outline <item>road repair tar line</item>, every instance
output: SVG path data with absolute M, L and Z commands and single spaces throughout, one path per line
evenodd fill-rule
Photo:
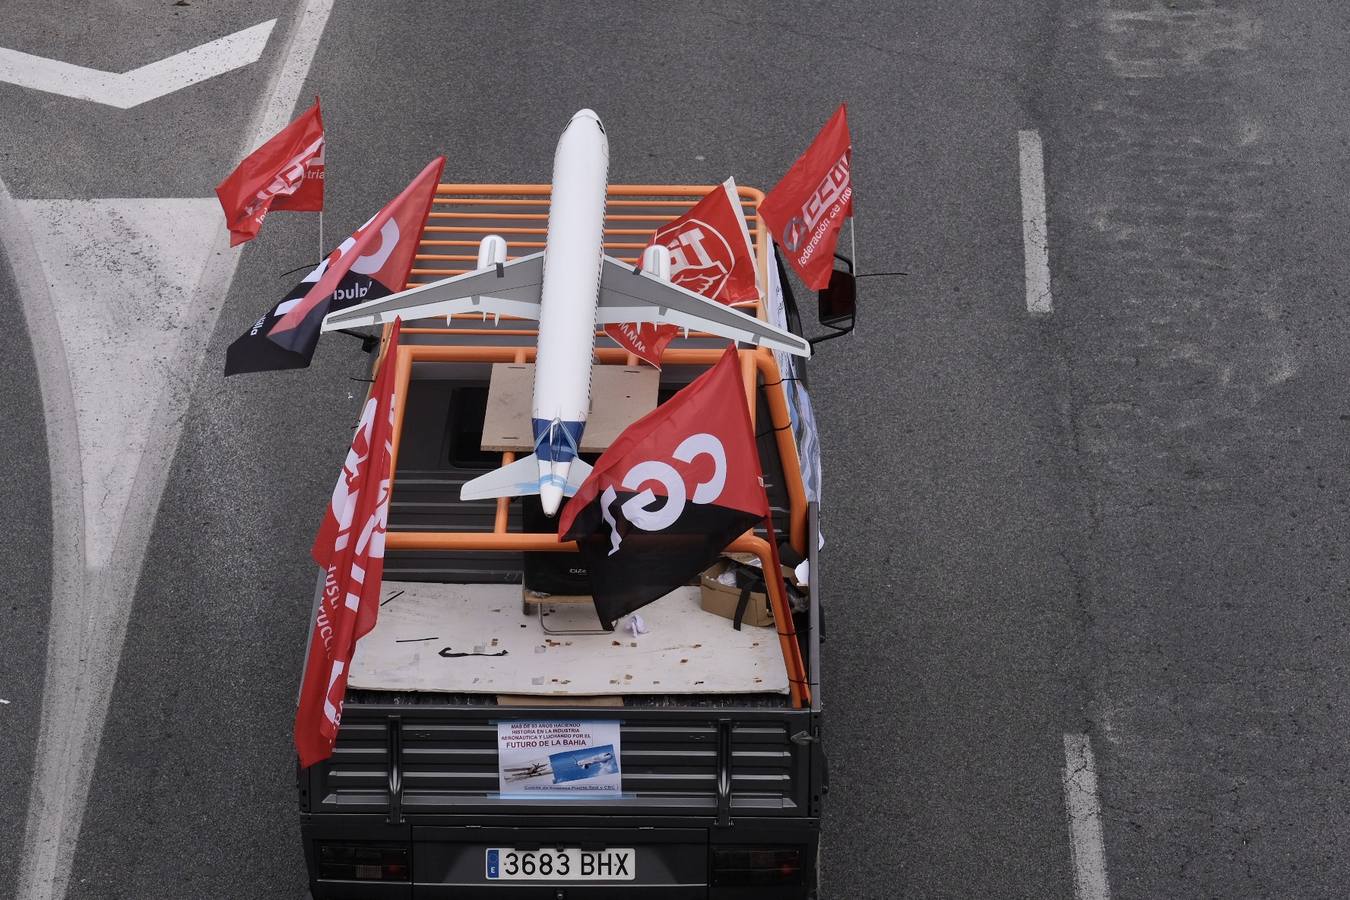
M 86 362 L 69 357 L 48 275 L 34 241 L 55 232 L 29 229 L 26 216 L 45 216 L 44 225 L 60 224 L 55 216 L 83 219 L 75 204 L 118 210 L 141 204 L 181 204 L 183 214 L 212 198 L 65 201 L 13 200 L 0 182 L 0 233 L 14 272 L 37 366 L 43 405 L 53 496 L 53 590 L 42 711 L 18 883 L 18 900 L 63 900 L 66 894 L 89 789 L 146 548 L 181 434 L 190 392 L 222 306 L 213 299 L 231 286 L 241 253 L 230 248 L 224 218 L 214 211 L 214 227 L 204 228 L 205 246 L 195 252 L 206 260 L 195 273 L 161 271 L 173 290 L 196 300 L 181 304 L 173 358 L 162 368 L 163 378 L 147 428 L 159 439 L 145 443 L 123 479 L 131 481 L 120 515 L 87 517 L 83 453 L 129 454 L 132 448 L 83 446 L 97 441 L 96 434 L 80 433 L 81 380 L 70 366 Z M 333 6 L 333 0 L 306 0 L 275 66 L 267 90 L 248 127 L 241 157 L 281 129 L 291 118 Z M 158 292 L 148 290 L 143 299 L 153 308 Z M 94 528 L 114 529 L 114 533 L 88 534 Z
M 1022 130 L 1018 132 L 1019 150 L 1021 201 L 1024 247 L 1025 286 L 1027 312 L 1035 314 L 1048 314 L 1053 312 L 1050 279 L 1043 148 L 1039 133 L 1034 130 Z
M 1076 900 L 1109 900 L 1110 894 L 1106 865 L 1103 833 L 1095 761 L 1089 736 L 1085 734 L 1065 734 L 1063 738 L 1065 755 L 1063 782 L 1069 832 L 1072 865 Z

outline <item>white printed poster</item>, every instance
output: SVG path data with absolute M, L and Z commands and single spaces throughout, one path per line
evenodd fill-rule
M 614 721 L 585 721 L 581 722 L 499 722 L 498 727 L 499 788 L 501 795 L 526 795 L 537 798 L 551 796 L 619 795 L 622 791 L 619 723 Z

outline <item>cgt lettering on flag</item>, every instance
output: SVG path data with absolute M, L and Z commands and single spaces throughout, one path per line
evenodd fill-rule
M 685 439 L 672 454 L 672 460 L 692 464 L 698 456 L 708 456 L 714 468 L 709 476 L 693 485 L 692 491 L 687 491 L 682 474 L 666 462 L 650 460 L 637 463 L 627 470 L 620 483 L 623 488 L 634 491 L 649 482 L 654 482 L 662 492 L 660 505 L 654 505 L 659 497 L 652 488 L 646 488 L 630 497 L 619 507 L 618 514 L 638 528 L 649 532 L 660 531 L 676 523 L 683 511 L 687 501 L 701 505 L 716 503 L 726 483 L 727 463 L 725 447 L 715 435 L 700 432 Z M 622 539 L 614 507 L 619 500 L 614 486 L 607 486 L 601 497 L 601 513 L 611 532 L 610 557 L 620 550 Z
M 716 364 L 666 402 L 627 428 L 603 455 L 559 516 L 559 537 L 576 541 L 588 572 L 598 618 L 606 629 L 618 618 L 664 596 L 710 565 L 727 545 L 770 514 L 737 355 L 733 344 Z
M 846 104 L 839 108 L 760 206 L 760 214 L 769 227 L 774 239 L 786 252 L 786 258 L 810 289 L 820 290 L 828 286 L 837 242 L 844 220 L 853 215 L 853 190 L 851 182 L 851 141 L 847 123 Z

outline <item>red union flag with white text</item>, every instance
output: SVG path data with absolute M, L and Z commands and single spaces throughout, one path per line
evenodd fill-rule
M 809 148 L 793 165 L 760 206 L 760 213 L 776 243 L 785 250 L 785 256 L 809 288 L 818 291 L 828 286 L 837 240 L 844 220 L 853 214 L 853 192 L 850 172 L 851 144 L 846 115 L 846 105 L 842 104 L 817 135 Z
M 346 460 L 312 549 L 313 558 L 324 571 L 324 585 L 313 630 L 295 722 L 295 743 L 302 767 L 330 757 L 339 725 L 355 643 L 374 627 L 378 613 L 391 482 L 394 415 L 394 367 L 402 322 L 395 321 L 376 382 L 363 410 Z
M 273 209 L 299 211 L 320 211 L 323 207 L 323 162 L 324 132 L 318 98 L 314 105 L 248 156 L 215 188 L 231 234 L 231 247 L 255 238 L 268 212 Z
M 734 180 L 730 178 L 715 188 L 686 213 L 656 231 L 646 246 L 663 245 L 671 251 L 671 283 L 727 304 L 756 299 L 759 295 L 754 251 Z M 662 352 L 678 332 L 677 326 L 646 323 L 607 324 L 605 332 L 623 348 L 659 368 Z

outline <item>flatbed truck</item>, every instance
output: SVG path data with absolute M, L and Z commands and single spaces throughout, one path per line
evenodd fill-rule
M 460 501 L 463 482 L 513 459 L 511 453 L 483 449 L 483 430 L 493 365 L 530 362 L 534 333 L 528 321 L 456 319 L 404 323 L 399 349 L 376 363 L 396 366 L 395 468 L 386 547 L 381 624 L 359 644 L 333 757 L 297 773 L 301 839 L 314 898 L 550 898 L 684 898 L 710 900 L 819 897 L 819 831 L 828 780 L 822 729 L 820 670 L 821 619 L 817 511 L 804 486 L 790 400 L 785 374 L 767 349 L 741 349 L 740 355 L 776 531 L 807 561 L 805 597 L 792 612 L 781 584 L 768 586 L 776 626 L 754 630 L 786 678 L 766 678 L 711 667 L 703 680 L 672 670 L 668 690 L 657 683 L 675 660 L 620 652 L 659 644 L 662 633 L 603 635 L 551 626 L 578 620 L 548 601 L 523 602 L 532 567 L 564 577 L 575 555 L 518 500 Z M 618 722 L 623 793 L 605 798 L 517 797 L 500 791 L 498 726 L 501 722 Z M 507 232 L 519 248 L 541 240 L 548 203 L 548 185 L 439 185 L 408 286 L 465 271 L 483 234 Z M 496 638 L 481 638 L 505 628 L 518 629 L 543 649 L 591 640 L 595 662 L 628 672 L 600 697 L 578 694 L 555 682 L 521 684 L 532 657 L 467 682 L 434 658 L 440 645 L 465 647 L 453 657 L 501 656 Z M 691 207 L 711 186 L 611 185 L 608 200 L 606 253 L 636 258 L 651 231 Z M 657 396 L 663 400 L 717 359 L 726 341 L 691 334 L 673 343 L 663 360 Z M 747 639 L 729 620 L 690 606 L 679 619 L 707 637 L 679 638 L 732 663 Z M 755 211 L 762 193 L 741 187 L 765 288 L 747 311 L 768 317 L 779 283 L 772 247 Z M 381 633 L 410 596 L 438 611 L 464 610 L 429 640 Z M 414 638 L 427 646 L 414 667 L 362 665 L 362 657 L 404 653 Z M 597 333 L 597 362 L 632 369 L 638 362 Z M 768 563 L 766 534 L 744 535 L 732 546 Z M 801 332 L 786 284 L 788 325 Z

